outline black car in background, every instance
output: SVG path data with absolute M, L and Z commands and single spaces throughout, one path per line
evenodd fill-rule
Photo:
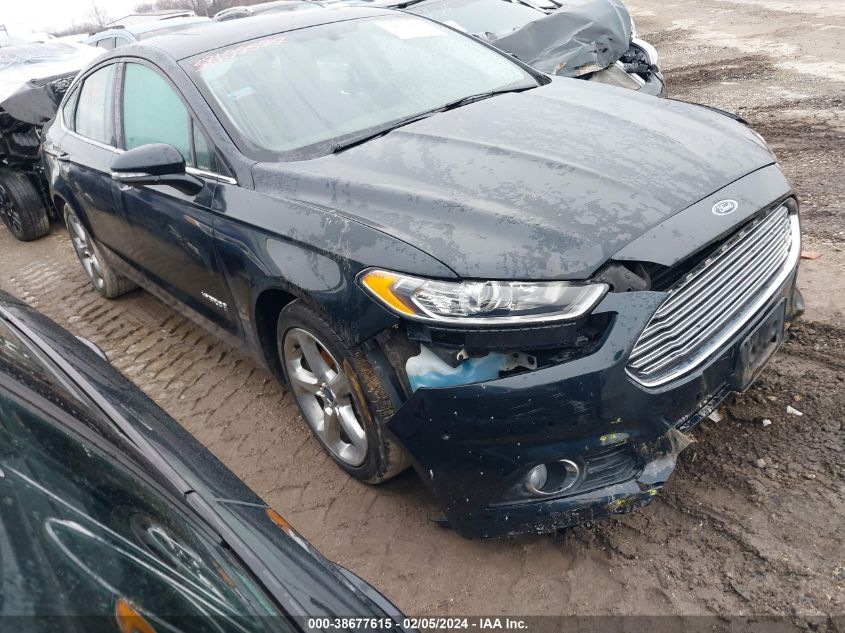
M 350 7 L 238 20 L 114 51 L 79 75 L 44 140 L 53 197 L 65 217 L 75 249 L 95 289 L 111 298 L 139 284 L 249 353 L 289 385 L 312 432 L 339 467 L 362 481 L 381 483 L 412 463 L 460 534 L 489 536 L 562 527 L 646 504 L 670 476 L 688 430 L 733 391 L 747 388 L 784 339 L 784 323 L 801 311 L 794 283 L 801 243 L 796 202 L 766 143 L 747 126 L 714 110 L 579 80 L 547 76 L 484 43 L 428 19 L 389 10 Z
M 110 366 L 92 344 L 78 340 L 35 311 L 0 292 L 0 550 L 3 564 L 0 573 L 0 618 L 11 631 L 132 631 L 143 633 L 154 631 L 278 631 L 323 630 L 311 619 L 343 617 L 393 618 L 401 630 L 402 617 L 382 595 L 350 572 L 326 560 L 203 446 Z

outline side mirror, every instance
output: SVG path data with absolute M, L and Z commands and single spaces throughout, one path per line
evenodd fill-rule
M 115 181 L 131 185 L 168 185 L 187 195 L 195 195 L 202 191 L 204 184 L 202 180 L 186 173 L 184 159 L 180 152 L 171 145 L 156 143 L 141 146 L 127 151 L 117 157 L 111 166 L 111 177 Z

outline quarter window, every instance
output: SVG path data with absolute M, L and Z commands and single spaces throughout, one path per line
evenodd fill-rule
M 72 130 L 74 129 L 74 118 L 76 105 L 80 91 L 76 88 L 71 95 L 66 100 L 62 110 L 62 119 L 66 128 Z
M 86 78 L 81 88 L 75 115 L 75 132 L 87 138 L 109 145 L 114 145 L 113 121 L 112 112 L 115 65 L 110 65 L 95 72 Z

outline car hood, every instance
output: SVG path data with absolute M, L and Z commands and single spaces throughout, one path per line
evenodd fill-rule
M 570 79 L 554 79 L 549 85 L 525 92 L 501 95 L 425 119 L 338 154 L 293 163 L 259 164 L 255 170 L 256 187 L 268 194 L 290 198 L 333 211 L 397 237 L 437 258 L 461 277 L 500 279 L 585 279 L 625 245 L 673 215 L 745 175 L 774 162 L 773 156 L 751 130 L 727 117 L 698 106 L 644 96 L 631 91 Z
M 570 77 L 574 77 L 601 70 L 616 62 L 630 47 L 632 32 L 632 22 L 629 12 L 620 0 L 574 0 L 554 12 L 529 23 L 511 33 L 500 36 L 487 34 L 486 39 L 496 47 L 513 55 L 537 69 L 547 73 Z

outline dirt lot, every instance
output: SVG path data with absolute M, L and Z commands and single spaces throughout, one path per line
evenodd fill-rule
M 328 555 L 377 585 L 411 614 L 769 614 L 808 617 L 845 613 L 845 464 L 843 418 L 845 407 L 845 80 L 845 2 L 834 0 L 791 2 L 780 0 L 629 0 L 641 35 L 659 47 L 672 96 L 725 107 L 747 117 L 771 142 L 803 202 L 806 249 L 821 252 L 821 259 L 805 261 L 801 283 L 808 301 L 807 319 L 793 326 L 789 342 L 752 391 L 729 402 L 720 422 L 707 421 L 694 431 L 695 444 L 682 454 L 677 474 L 651 506 L 629 516 L 551 536 L 469 542 L 429 522 L 437 511 L 412 471 L 377 489 L 350 480 L 329 462 L 297 416 L 293 402 L 266 372 L 141 291 L 112 302 L 99 298 L 87 284 L 63 229 L 36 243 L 20 244 L 0 228 L 0 287 L 28 301 L 77 334 L 88 337 L 104 349 L 114 364 L 183 424 Z M 786 413 L 789 405 L 804 415 Z

